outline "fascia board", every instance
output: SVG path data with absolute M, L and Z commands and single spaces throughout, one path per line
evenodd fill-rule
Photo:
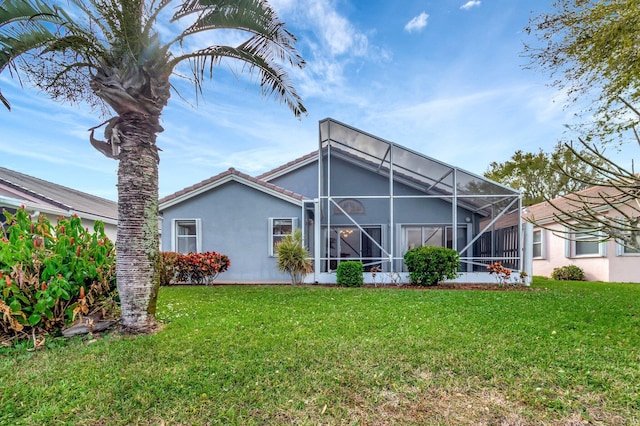
M 291 203 L 297 206 L 302 206 L 302 201 L 295 198 L 263 186 L 257 183 L 253 182 L 235 174 L 230 174 L 215 181 L 173 199 L 165 203 L 162 203 L 159 207 L 160 211 L 181 203 L 189 199 L 229 182 L 234 181 L 265 193 Z
M 270 174 L 262 178 L 263 181 L 268 182 L 272 180 L 285 175 L 302 167 L 313 163 L 317 163 L 318 159 L 317 152 L 316 154 L 304 160 L 298 162 L 288 167 Z

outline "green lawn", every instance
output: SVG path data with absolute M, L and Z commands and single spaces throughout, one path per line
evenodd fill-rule
M 75 424 L 79 425 L 184 424 L 408 425 L 412 424 L 473 425 L 564 425 L 569 424 L 640 425 L 640 285 L 595 283 L 555 282 L 537 279 L 532 291 L 430 290 L 275 286 L 168 287 L 160 290 L 159 317 L 166 325 L 157 335 L 132 338 L 112 334 L 96 340 L 77 339 L 63 345 L 50 340 L 50 348 L 28 353 L 24 348 L 0 349 L 0 424 Z

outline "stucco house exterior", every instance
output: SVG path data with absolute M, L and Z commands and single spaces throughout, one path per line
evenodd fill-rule
M 500 261 L 519 271 L 523 269 L 519 192 L 331 119 L 326 119 L 319 122 L 319 146 L 317 150 L 256 177 L 231 169 L 160 199 L 161 229 L 161 246 L 163 251 L 191 252 L 216 251 L 230 256 L 231 268 L 217 279 L 221 282 L 286 282 L 289 278 L 277 269 L 276 245 L 285 235 L 300 227 L 315 269 L 306 282 L 335 283 L 335 272 L 339 263 L 348 259 L 363 262 L 366 282 L 390 283 L 407 278 L 403 258 L 407 249 L 421 245 L 444 246 L 459 250 L 462 262 L 459 282 L 493 282 L 486 272 L 488 263 Z M 519 224 L 509 229 L 498 229 L 495 224 L 505 213 L 516 212 Z M 372 268 L 380 270 L 374 275 L 368 272 Z
M 118 211 L 116 202 L 50 182 L 6 168 L 0 166 L 0 210 L 5 209 L 12 212 L 23 206 L 34 216 L 44 214 L 54 224 L 59 216 L 69 217 L 75 214 L 82 219 L 83 225 L 91 230 L 96 220 L 103 221 L 106 235 L 112 240 L 116 240 Z M 0 216 L 0 223 L 4 221 L 4 216 Z
M 592 235 L 572 232 L 558 218 L 560 211 L 578 211 L 579 205 L 564 196 L 556 199 L 527 207 L 523 211 L 523 218 L 534 223 L 532 239 L 533 275 L 550 277 L 554 269 L 567 265 L 576 265 L 585 272 L 585 279 L 591 281 L 618 282 L 640 282 L 640 251 L 631 249 L 615 239 L 596 241 Z M 639 210 L 635 200 L 624 204 L 618 204 L 610 206 L 599 205 L 599 214 L 616 217 L 622 212 L 636 217 Z M 602 195 L 616 190 L 608 187 L 595 186 L 576 193 L 586 199 L 596 199 Z

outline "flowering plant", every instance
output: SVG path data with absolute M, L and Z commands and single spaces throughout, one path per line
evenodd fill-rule
M 499 260 L 486 266 L 489 274 L 495 274 L 498 281 L 501 285 L 509 284 L 511 280 L 511 270 L 503 266 Z

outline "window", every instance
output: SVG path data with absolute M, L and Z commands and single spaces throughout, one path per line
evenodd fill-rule
M 604 242 L 598 241 L 598 237 L 588 233 L 573 233 L 571 239 L 566 241 L 567 257 L 577 257 L 600 256 L 605 256 L 605 250 L 606 246 Z
M 579 233 L 574 235 L 574 248 L 575 246 L 574 254 L 575 256 L 598 255 L 599 253 L 599 241 L 594 241 L 594 237 L 592 235 L 581 233 Z
M 403 247 L 402 256 L 410 249 L 422 246 L 431 246 L 453 248 L 453 227 L 444 225 L 406 225 L 402 226 L 403 236 Z M 468 239 L 467 233 L 468 229 L 466 225 L 457 226 L 457 237 L 456 248 L 458 252 L 467 246 Z M 461 253 L 461 257 L 465 257 L 470 256 L 468 249 Z M 461 269 L 466 267 L 461 264 Z M 406 269 L 406 265 L 401 266 Z
M 328 253 L 328 263 L 323 263 L 322 268 L 323 272 L 330 270 L 334 272 L 341 261 L 350 260 L 361 261 L 367 270 L 374 266 L 381 266 L 382 255 L 382 251 L 380 247 L 382 244 L 382 226 L 363 226 L 362 230 L 356 226 L 344 225 L 337 225 L 330 228 L 329 234 L 328 249 L 327 246 L 327 228 L 323 226 L 322 233 L 322 241 L 325 241 L 322 256 L 326 258 Z
M 360 201 L 353 199 L 345 199 L 338 202 L 338 206 L 341 208 L 335 207 L 334 210 L 334 215 L 344 215 L 345 211 L 349 215 L 356 215 L 354 214 L 365 215 L 365 209 L 363 205 Z
M 640 249 L 634 249 L 624 245 L 624 243 L 620 242 L 618 242 L 617 249 L 617 254 L 618 256 L 629 255 L 636 255 L 640 254 Z
M 270 238 L 269 255 L 272 256 L 276 256 L 276 246 L 284 237 L 288 235 L 292 235 L 293 231 L 296 226 L 296 218 L 270 218 L 269 221 Z
M 544 258 L 543 253 L 543 237 L 542 230 L 535 230 L 533 233 L 533 242 L 532 240 L 533 248 L 533 258 L 541 259 Z
M 432 246 L 453 248 L 453 230 L 451 226 L 433 225 L 429 226 L 403 226 L 404 234 L 404 253 L 410 249 L 422 246 Z M 467 245 L 467 226 L 459 226 L 457 230 L 457 249 L 461 250 Z
M 201 252 L 201 240 L 200 219 L 174 219 L 172 246 L 172 251 L 185 254 L 191 252 L 196 253 Z

